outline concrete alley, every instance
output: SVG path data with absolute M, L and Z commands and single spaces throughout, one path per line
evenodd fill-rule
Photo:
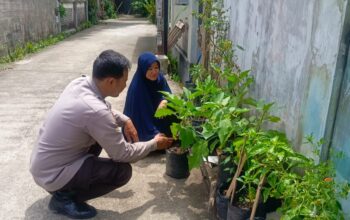
M 47 207 L 50 197 L 48 193 L 36 185 L 29 172 L 29 163 L 31 152 L 37 137 L 39 129 L 47 112 L 67 84 L 73 79 L 83 74 L 91 75 L 92 64 L 97 55 L 104 50 L 112 49 L 121 53 L 131 60 L 133 65 L 129 75 L 129 83 L 137 66 L 137 59 L 139 54 L 144 51 L 155 51 L 156 45 L 156 28 L 145 20 L 133 18 L 121 18 L 117 20 L 109 20 L 78 33 L 55 45 L 47 48 L 38 53 L 29 56 L 25 59 L 12 64 L 0 72 L 0 167 L 0 219 L 4 220 L 23 219 L 33 220 L 48 219 L 66 219 L 60 215 L 52 214 Z M 210 219 L 207 206 L 208 195 L 199 170 L 193 170 L 189 178 L 185 180 L 175 180 L 165 175 L 165 154 L 154 153 L 133 165 L 133 177 L 127 185 L 104 196 L 88 202 L 97 209 L 98 213 L 94 219 L 121 219 L 125 220 L 142 219 L 170 220 L 181 219 Z M 127 87 L 118 98 L 108 99 L 116 110 L 123 111 Z M 175 83 L 170 82 L 170 86 L 176 93 L 179 89 Z

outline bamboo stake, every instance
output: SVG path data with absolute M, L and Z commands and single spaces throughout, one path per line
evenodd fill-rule
M 251 215 L 250 216 L 250 220 L 254 220 L 255 215 L 258 205 L 259 200 L 261 193 L 262 188 L 265 181 L 266 174 L 264 174 L 260 180 L 257 190 L 256 195 L 252 209 Z
M 239 160 L 238 166 L 236 170 L 235 174 L 232 180 L 231 181 L 230 185 L 227 191 L 226 192 L 225 196 L 228 197 L 230 196 L 232 192 L 235 187 L 235 183 L 238 176 L 241 171 L 240 170 L 241 165 L 242 161 L 242 156 L 241 156 Z M 243 149 L 241 149 L 240 154 L 242 155 Z
M 247 159 L 247 155 L 245 154 L 244 153 L 241 165 L 239 168 L 238 172 L 235 175 L 235 180 L 233 185 L 231 194 L 230 195 L 231 197 L 230 202 L 232 203 L 233 201 L 237 186 L 237 180 L 240 175 L 242 171 L 244 166 Z
M 225 195 L 226 197 L 230 197 L 231 195 L 231 201 L 232 203 L 233 199 L 236 188 L 237 179 L 241 173 L 247 158 L 246 153 L 245 155 L 244 150 L 246 143 L 246 138 L 247 140 L 246 136 L 244 139 L 244 143 L 240 151 L 240 154 L 241 156 L 239 160 L 237 169 L 229 187 Z

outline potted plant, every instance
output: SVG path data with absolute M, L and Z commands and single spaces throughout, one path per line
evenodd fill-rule
M 266 104 L 259 102 L 255 110 L 255 114 L 259 113 L 257 117 L 252 116 L 246 124 L 237 129 L 237 136 L 226 151 L 231 153 L 233 159 L 238 166 L 233 177 L 231 183 L 226 192 L 226 197 L 230 198 L 229 211 L 235 209 L 235 213 L 240 208 L 244 214 L 241 214 L 242 219 L 246 218 L 248 213 L 253 220 L 259 207 L 259 203 L 265 202 L 270 197 L 276 196 L 274 194 L 276 185 L 275 181 L 280 172 L 289 172 L 294 167 L 302 163 L 306 159 L 301 155 L 296 154 L 291 147 L 284 134 L 276 131 L 271 130 L 265 131 L 261 128 L 263 123 L 268 122 L 278 122 L 279 118 L 269 114 L 269 111 L 273 104 Z M 261 211 L 260 216 L 265 216 Z M 237 187 L 238 183 L 241 186 Z
M 171 125 L 171 130 L 174 140 L 179 140 L 180 144 L 171 148 L 166 151 L 167 164 L 166 167 L 166 174 L 176 178 L 186 178 L 189 174 L 189 170 L 196 166 L 200 162 L 199 154 L 206 154 L 206 152 L 196 152 L 199 150 L 205 149 L 206 147 L 202 148 L 200 144 L 203 144 L 198 137 L 198 130 L 192 121 L 201 117 L 201 113 L 197 109 L 193 101 L 198 96 L 186 88 L 183 88 L 183 92 L 182 97 L 172 94 L 166 92 L 162 92 L 168 102 L 167 106 L 166 108 L 158 109 L 155 115 L 157 117 L 163 117 L 171 115 L 175 116 L 180 121 Z M 192 149 L 189 155 L 190 149 Z
M 241 114 L 245 111 L 234 107 L 235 101 L 222 91 L 222 89 L 218 87 L 215 81 L 209 76 L 202 82 L 198 81 L 195 88 L 191 91 L 184 87 L 182 96 L 175 95 L 165 92 L 161 92 L 168 101 L 167 107 L 156 111 L 155 117 L 163 117 L 171 115 L 176 117 L 179 121 L 178 123 L 174 123 L 171 125 L 171 129 L 174 139 L 180 141 L 180 146 L 181 150 L 171 150 L 172 153 L 177 152 L 188 153 L 188 157 L 189 169 L 200 166 L 204 158 L 214 151 L 214 150 L 219 144 L 219 139 L 221 139 L 220 143 L 224 144 L 223 136 L 221 133 L 226 131 L 220 131 L 221 124 L 220 121 L 224 116 L 227 118 L 222 123 L 226 123 L 228 118 L 224 115 L 228 114 L 229 117 Z

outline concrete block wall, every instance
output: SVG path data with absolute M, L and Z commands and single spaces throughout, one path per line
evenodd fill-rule
M 62 30 L 66 30 L 72 28 L 74 28 L 75 24 L 74 23 L 74 13 L 73 4 L 71 3 L 64 3 L 63 5 L 65 9 L 65 16 L 61 17 L 61 26 Z
M 66 30 L 76 28 L 80 26 L 83 22 L 87 21 L 87 9 L 86 11 L 87 5 L 87 1 L 81 0 L 61 0 L 61 2 L 66 11 L 65 17 L 61 17 L 61 24 L 62 30 Z
M 58 20 L 55 14 L 55 9 L 57 8 L 57 4 L 56 0 L 0 0 L 0 56 L 7 55 L 8 48 L 15 48 L 19 44 L 29 41 L 36 41 L 58 33 L 59 31 L 59 25 Z
M 86 5 L 85 7 L 86 3 L 84 2 L 85 3 L 81 2 L 83 3 L 78 3 L 77 6 L 77 19 L 79 24 L 83 23 L 83 22 L 87 21 L 86 8 L 85 10 Z

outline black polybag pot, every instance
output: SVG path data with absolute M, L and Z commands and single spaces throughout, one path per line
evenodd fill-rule
M 236 170 L 236 165 L 231 161 L 225 164 L 223 164 L 223 162 L 226 157 L 222 155 L 220 155 L 219 160 L 218 181 L 218 183 L 216 184 L 224 186 L 225 188 L 229 188 L 230 182 L 227 180 L 230 180 L 234 174 L 235 173 L 230 173 L 229 169 L 232 168 L 234 169 L 232 170 Z
M 265 220 L 265 218 L 261 217 L 254 217 L 254 220 Z M 250 217 L 246 219 L 246 220 L 250 220 Z
M 266 202 L 262 205 L 264 205 L 265 212 L 267 213 L 274 212 L 280 207 L 281 207 L 282 203 L 282 200 L 280 199 L 272 198 L 268 198 Z
M 235 205 L 230 204 L 228 205 L 227 214 L 227 220 L 250 220 L 251 210 L 250 208 L 242 208 Z M 266 217 L 266 213 L 264 209 L 264 207 L 262 203 L 259 203 L 256 211 L 254 219 L 257 220 L 264 220 Z
M 244 220 L 249 219 L 251 211 L 250 209 L 243 209 L 237 206 L 233 205 L 229 204 L 231 205 L 228 205 L 227 214 L 227 220 Z
M 187 155 L 187 151 L 186 153 L 178 154 L 170 149 L 167 149 L 166 152 L 166 174 L 171 177 L 178 179 L 180 179 L 187 178 L 189 175 L 190 174 L 189 169 Z
M 219 185 L 219 187 L 217 188 L 215 200 L 216 208 L 216 214 L 218 219 L 221 220 L 226 220 L 227 218 L 227 210 L 228 208 L 229 200 L 223 193 L 223 189 L 226 188 L 222 186 L 224 185 Z

